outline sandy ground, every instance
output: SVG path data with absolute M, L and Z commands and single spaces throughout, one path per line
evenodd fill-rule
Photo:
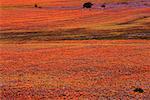
M 149 80 L 150 74 L 150 44 L 149 40 L 91 40 L 86 40 L 82 41 L 57 41 L 34 43 L 16 44 L 18 43 L 10 44 L 2 44 L 1 42 L 0 49 L 1 47 L 0 54 L 1 55 L 0 62 L 1 63 L 0 70 L 0 83 L 1 93 L 0 91 L 1 100 L 36 100 L 40 99 L 51 100 L 111 100 L 149 100 L 150 98 L 149 94 L 150 94 L 150 78 Z M 142 93 L 134 92 L 134 88 L 141 88 L 145 91 Z

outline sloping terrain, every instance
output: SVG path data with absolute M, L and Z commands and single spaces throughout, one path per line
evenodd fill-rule
M 21 100 L 43 100 L 47 99 L 52 100 L 115 100 L 119 99 L 124 100 L 150 100 L 150 83 L 150 73 L 150 45 L 149 40 L 98 40 L 100 41 L 92 40 L 86 40 L 84 41 L 58 41 L 33 43 L 17 44 L 6 44 L 0 45 L 1 51 L 0 50 L 1 55 L 0 62 L 1 60 L 0 73 L 0 88 L 1 90 L 0 95 L 2 100 L 14 99 Z M 137 88 L 143 89 L 142 93 L 133 91 Z
M 1 0 L 1 5 L 6 6 L 10 6 L 25 5 L 32 5 L 36 3 L 44 5 L 55 6 L 62 6 L 66 5 L 64 6 L 73 5 L 71 6 L 78 5 L 82 5 L 80 4 L 88 1 L 86 0 L 76 0 L 72 1 L 68 0 L 29 0 L 31 1 L 23 0 L 12 0 L 14 1 L 10 0 Z M 116 2 L 120 2 L 133 1 L 137 1 L 135 0 L 88 0 L 94 3 L 101 3 Z
M 109 2 L 105 1 L 106 3 L 106 8 L 101 8 L 101 4 L 104 2 L 93 1 L 95 6 L 91 9 L 82 9 L 82 5 L 84 1 L 69 1 L 69 0 L 64 3 L 67 5 L 63 5 L 62 1 L 56 1 L 52 0 L 51 3 L 47 0 L 43 1 L 38 1 L 38 5 L 43 8 L 34 8 L 35 1 L 19 1 L 15 3 L 14 1 L 8 2 L 10 0 L 2 1 L 1 11 L 0 9 L 1 16 L 0 23 L 1 29 L 0 27 L 1 40 L 15 40 L 16 38 L 20 40 L 24 40 L 24 38 L 29 39 L 42 40 L 61 39 L 103 39 L 104 37 L 109 38 L 111 37 L 116 38 L 140 38 L 149 39 L 150 27 L 150 11 L 149 0 L 144 0 L 126 1 L 119 1 Z M 61 3 L 57 5 L 54 3 Z M 130 35 L 134 33 L 136 35 Z M 14 39 L 10 37 L 16 37 Z M 53 4 L 55 5 L 48 5 Z
M 119 100 L 150 100 L 150 78 L 150 40 L 150 0 L 88 0 L 95 4 L 91 9 L 83 9 L 82 4 L 87 0 L 1 0 L 0 3 L 0 100 L 11 100 L 9 99 L 17 100 Z M 107 7 L 101 7 L 103 3 Z M 34 7 L 36 3 L 37 7 Z

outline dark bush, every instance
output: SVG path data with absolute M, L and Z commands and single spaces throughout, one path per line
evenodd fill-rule
M 134 92 L 143 93 L 145 91 L 141 88 L 136 88 L 135 87 Z
M 93 4 L 91 2 L 87 2 L 83 4 L 83 8 L 92 8 Z
M 103 8 L 105 8 L 107 6 L 104 4 L 100 6 Z
M 36 8 L 42 8 L 42 7 L 37 5 L 36 3 L 34 6 Z
M 34 6 L 36 9 L 38 7 L 36 3 Z

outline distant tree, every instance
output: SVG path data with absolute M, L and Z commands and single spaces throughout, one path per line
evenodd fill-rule
M 36 3 L 34 6 L 36 8 L 42 8 L 42 7 L 37 5 Z
M 102 4 L 101 7 L 104 8 L 107 6 L 104 4 Z
M 36 4 L 33 6 L 36 8 L 39 6 Z
M 87 2 L 83 4 L 83 8 L 90 8 L 94 5 L 90 2 Z

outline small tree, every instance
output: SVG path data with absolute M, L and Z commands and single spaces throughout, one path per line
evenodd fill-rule
M 90 8 L 94 5 L 90 2 L 87 2 L 83 4 L 83 8 Z
M 107 6 L 104 4 L 102 4 L 101 7 L 104 8 Z
M 42 7 L 37 5 L 36 3 L 34 6 L 36 8 L 42 8 Z
M 33 6 L 36 8 L 39 6 L 36 4 Z

